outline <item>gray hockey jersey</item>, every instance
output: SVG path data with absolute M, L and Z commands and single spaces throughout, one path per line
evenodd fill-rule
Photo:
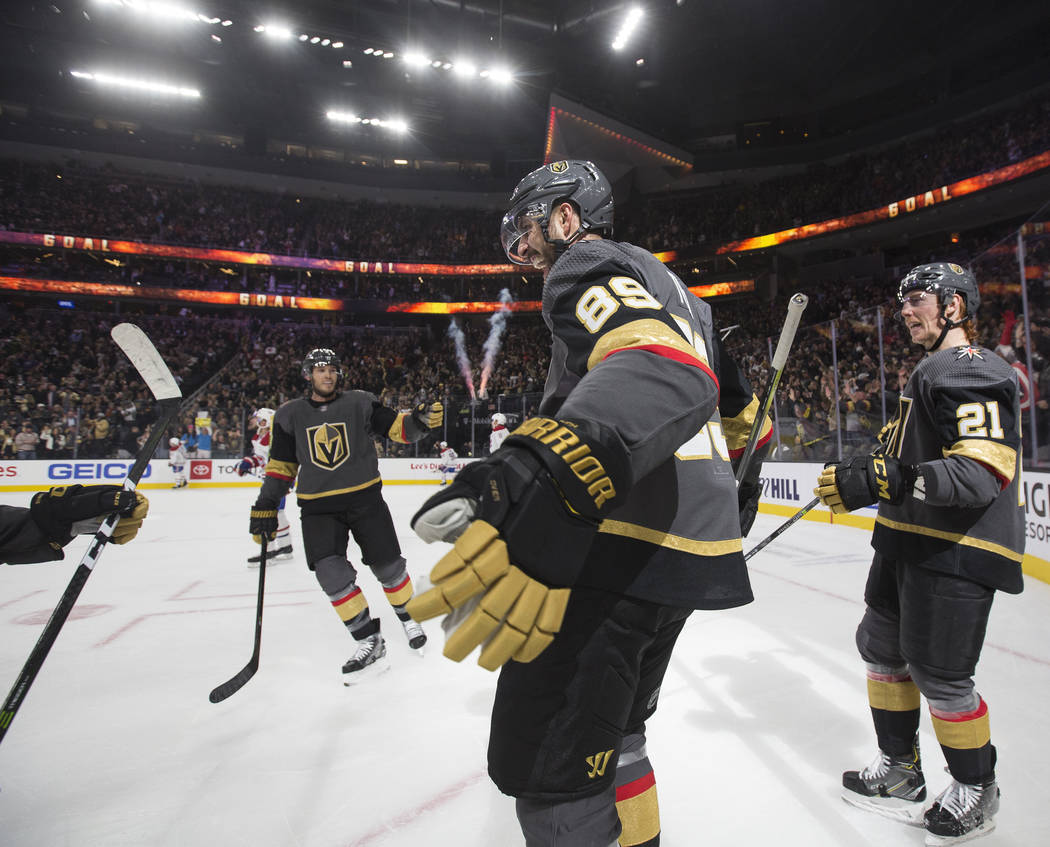
M 928 355 L 914 370 L 900 398 L 898 411 L 885 437 L 886 452 L 909 464 L 918 464 L 923 475 L 918 497 L 906 497 L 900 505 L 880 503 L 871 545 L 884 556 L 966 578 L 1015 594 L 1023 589 L 1021 564 L 1025 541 L 1021 476 L 1020 397 L 1015 371 L 996 354 L 981 347 L 961 346 Z
M 649 253 L 632 245 L 602 239 L 576 242 L 553 265 L 543 288 L 543 316 L 553 334 L 552 360 L 540 413 L 568 419 L 597 420 L 615 430 L 629 451 L 633 485 L 625 503 L 602 522 L 578 583 L 674 606 L 713 609 L 742 605 L 753 599 L 743 558 L 735 482 L 730 450 L 741 450 L 758 406 L 745 377 L 720 348 L 708 305 L 694 296 L 674 274 Z M 719 408 L 733 421 L 734 445 L 727 443 Z

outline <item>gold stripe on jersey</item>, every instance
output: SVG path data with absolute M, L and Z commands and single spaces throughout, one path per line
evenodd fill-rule
M 279 477 L 294 480 L 298 470 L 299 464 L 292 462 L 288 462 L 276 460 L 272 458 L 268 460 L 263 472 L 268 475 L 272 474 Z
M 992 553 L 1012 561 L 1021 562 L 1023 558 L 1023 553 L 1015 551 L 1003 545 L 958 533 L 940 530 L 929 527 L 897 521 L 878 515 L 875 522 L 893 530 L 911 533 L 948 541 Z
M 409 443 L 404 434 L 404 420 L 408 415 L 403 412 L 399 412 L 396 417 L 395 420 L 389 429 L 387 435 L 388 438 L 395 442 L 405 444 Z
M 373 479 L 364 483 L 357 485 L 339 489 L 328 490 L 316 493 L 304 493 L 300 491 L 295 492 L 297 500 L 309 500 L 327 497 L 358 491 L 371 486 L 381 481 L 381 477 L 378 476 Z
M 916 684 L 911 679 L 895 682 L 867 678 L 867 689 L 869 705 L 873 708 L 896 712 L 909 711 L 920 708 L 920 692 Z
M 963 456 L 975 460 L 991 468 L 999 476 L 1008 482 L 1012 481 L 1015 473 L 1017 457 L 1016 450 L 1000 442 L 978 439 L 964 439 L 955 442 L 951 447 L 942 451 L 945 459 L 954 455 Z
M 751 401 L 743 410 L 733 417 L 722 417 L 721 420 L 723 432 L 730 450 L 743 450 L 745 447 L 760 406 L 758 398 L 753 396 Z M 758 443 L 772 431 L 772 423 L 767 415 L 759 434 Z
M 634 524 L 620 521 L 605 519 L 601 523 L 597 532 L 635 539 L 677 551 L 702 556 L 720 556 L 742 551 L 742 539 L 738 538 L 718 541 L 700 541 Z
M 979 749 L 990 742 L 990 722 L 988 712 L 984 711 L 980 716 L 970 720 L 946 720 L 931 714 L 932 723 L 938 742 L 945 747 L 961 750 L 970 750 Z
M 697 350 L 669 326 L 657 320 L 651 319 L 639 319 L 604 333 L 597 341 L 592 350 L 587 362 L 588 371 L 614 351 L 649 345 L 660 345 L 674 349 L 699 362 L 703 361 Z

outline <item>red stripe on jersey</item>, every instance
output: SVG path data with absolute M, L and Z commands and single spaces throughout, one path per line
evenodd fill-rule
M 992 466 L 978 459 L 973 459 L 979 464 L 987 469 L 998 481 L 1001 491 L 1005 490 L 1010 483 L 1010 480 Z
M 285 475 L 273 471 L 269 471 L 264 474 L 268 477 L 270 477 L 290 482 L 294 480 L 294 476 Z
M 401 437 L 403 442 L 408 443 L 409 440 L 405 432 L 405 420 L 408 415 L 403 415 L 400 417 L 401 433 Z
M 616 788 L 616 802 L 622 802 L 637 796 L 643 793 L 655 785 L 655 773 L 651 770 L 643 776 Z
M 389 594 L 395 593 L 403 589 L 410 582 L 410 578 L 407 574 L 405 578 L 401 583 L 396 586 L 389 588 L 384 587 L 384 591 Z
M 941 720 L 948 722 L 964 722 L 978 719 L 985 716 L 988 711 L 986 703 L 982 698 L 977 708 L 971 711 L 965 712 L 946 712 L 930 707 L 930 711 L 931 715 Z
M 332 601 L 332 605 L 335 607 L 342 605 L 357 596 L 361 594 L 361 590 L 358 586 L 353 590 L 343 597 L 337 600 Z
M 620 352 L 638 350 L 649 352 L 685 364 L 697 367 L 711 377 L 718 388 L 719 381 L 711 368 L 695 356 L 672 347 L 656 344 L 648 344 L 614 349 L 603 357 L 603 361 Z
M 755 450 L 760 449 L 770 442 L 772 435 L 772 426 L 769 431 L 764 437 L 759 437 L 755 446 Z M 730 458 L 735 459 L 739 458 L 744 454 L 745 447 L 740 447 L 742 448 L 730 449 L 729 452 Z

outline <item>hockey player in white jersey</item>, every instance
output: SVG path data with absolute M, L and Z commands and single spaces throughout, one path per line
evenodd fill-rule
M 173 488 L 178 489 L 187 486 L 188 482 L 185 474 L 185 470 L 188 459 L 185 448 L 179 438 L 173 437 L 169 439 L 169 466 L 172 471 L 174 478 L 174 483 Z
M 239 476 L 252 475 L 262 479 L 264 467 L 269 459 L 270 448 L 272 439 L 272 422 L 275 413 L 273 409 L 264 407 L 254 411 L 248 426 L 256 428 L 251 443 L 252 453 L 241 460 L 236 470 Z M 290 523 L 285 512 L 286 497 L 282 497 L 279 503 L 277 512 L 278 526 L 276 537 L 267 543 L 267 557 L 268 563 L 292 558 L 293 551 L 291 543 Z M 261 561 L 261 552 L 247 558 L 248 567 L 258 567 Z
M 440 452 L 440 459 L 439 470 L 441 474 L 441 480 L 440 485 L 446 485 L 448 475 L 454 475 L 456 471 L 455 462 L 458 458 L 457 452 L 444 441 L 439 444 Z
M 489 451 L 490 455 L 498 449 L 509 434 L 509 431 L 506 426 L 506 416 L 502 413 L 498 412 L 493 414 L 491 419 L 492 427 L 489 442 Z

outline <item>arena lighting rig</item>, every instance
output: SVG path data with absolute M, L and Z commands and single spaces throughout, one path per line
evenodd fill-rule
M 76 78 L 95 82 L 100 85 L 121 88 L 128 88 L 153 93 L 179 96 L 191 99 L 198 99 L 202 96 L 200 90 L 187 86 L 170 84 L 142 78 L 125 77 L 102 72 L 91 72 L 75 70 L 70 70 L 71 75 Z

